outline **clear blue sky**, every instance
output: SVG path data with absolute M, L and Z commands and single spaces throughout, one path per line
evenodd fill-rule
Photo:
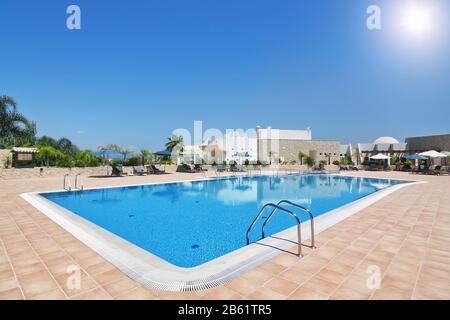
M 432 39 L 414 39 L 405 32 L 398 32 L 397 21 L 401 12 L 400 4 L 409 1 L 363 0 L 134 0 L 128 1 L 70 0 L 40 1 L 2 0 L 0 4 L 0 93 L 12 96 L 17 100 L 21 111 L 38 123 L 39 134 L 70 138 L 81 147 L 90 148 L 109 143 L 148 148 L 154 151 L 162 148 L 166 138 L 176 128 L 192 128 L 193 120 L 202 120 L 206 128 L 254 128 L 257 124 L 289 129 L 312 127 L 315 139 L 337 139 L 343 142 L 369 142 L 381 135 L 391 135 L 403 140 L 405 136 L 450 133 L 450 37 L 448 0 L 428 0 L 440 14 Z M 71 4 L 80 5 L 82 12 L 82 31 L 69 31 L 66 27 L 66 7 Z M 372 3 L 382 7 L 382 31 L 369 31 L 366 27 L 366 9 Z

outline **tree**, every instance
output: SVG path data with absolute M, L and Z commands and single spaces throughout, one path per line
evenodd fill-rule
M 116 151 L 123 155 L 123 161 L 126 161 L 126 159 L 128 155 L 133 153 L 133 148 L 120 148 L 117 150 Z
M 298 157 L 300 161 L 300 165 L 303 165 L 303 161 L 307 156 L 305 153 L 301 152 L 299 152 L 298 155 Z
M 142 162 L 142 165 L 146 165 L 145 164 L 147 160 L 151 160 L 151 157 L 152 155 L 150 151 L 145 149 L 142 149 L 140 153 L 141 158 Z
M 172 137 L 168 138 L 168 141 L 165 146 L 167 150 L 173 152 L 173 150 L 178 149 L 180 153 L 183 152 L 184 143 L 183 138 L 182 136 L 177 136 L 173 135 Z
M 100 165 L 101 163 L 100 158 L 96 156 L 93 152 L 89 150 L 84 150 L 86 151 L 77 151 L 74 158 L 75 160 L 75 166 L 78 167 L 96 167 Z
M 55 139 L 44 135 L 38 139 L 37 140 L 37 145 L 40 146 L 50 146 L 54 148 L 57 148 L 57 142 Z
M 59 159 L 61 159 L 65 156 L 62 152 L 55 148 L 51 146 L 41 146 L 39 147 L 39 151 L 37 154 L 37 159 L 41 161 L 41 165 L 44 165 L 48 167 Z
M 36 123 L 28 120 L 28 119 L 17 111 L 17 105 L 14 99 L 5 95 L 0 97 L 0 145 L 10 145 L 15 146 L 27 144 L 33 144 L 35 140 L 36 130 Z
M 69 139 L 65 138 L 60 138 L 56 143 L 56 148 L 58 149 L 62 152 L 67 155 L 75 155 L 78 150 L 78 147 L 73 144 Z
M 306 164 L 310 167 L 313 167 L 315 165 L 315 161 L 313 157 L 309 156 L 308 155 L 305 159 Z

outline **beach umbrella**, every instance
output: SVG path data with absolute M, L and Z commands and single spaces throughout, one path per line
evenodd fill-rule
M 370 157 L 370 159 L 377 160 L 388 160 L 391 158 L 388 156 L 380 153 L 378 154 L 377 154 L 373 156 Z
M 434 150 L 430 150 L 419 154 L 420 156 L 432 158 L 446 158 L 447 156 L 446 154 L 438 152 Z
M 430 159 L 439 158 L 447 158 L 447 155 L 436 151 L 435 150 L 431 150 L 419 154 L 419 155 L 430 158 Z M 433 162 L 435 165 L 434 159 Z
M 387 165 L 390 165 L 390 157 L 386 155 L 380 153 L 370 157 L 370 159 L 377 160 L 387 160 Z
M 412 155 L 408 155 L 404 157 L 405 159 L 410 160 L 414 160 L 415 166 L 419 165 L 418 164 L 418 161 L 421 160 L 426 160 L 427 158 L 422 156 L 418 154 L 414 154 Z
M 404 157 L 405 159 L 412 160 L 426 160 L 427 158 L 418 154 L 414 154 L 412 155 L 408 155 Z
M 162 151 L 156 152 L 153 154 L 161 157 L 171 157 L 172 153 L 172 152 L 168 150 L 164 150 Z

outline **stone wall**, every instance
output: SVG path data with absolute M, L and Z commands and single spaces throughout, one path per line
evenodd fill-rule
M 104 176 L 111 173 L 111 167 L 101 167 L 79 168 L 71 168 L 43 167 L 42 174 L 40 171 L 40 167 L 36 167 L 34 168 L 13 168 L 0 170 L 0 180 L 23 179 L 45 177 L 54 177 L 58 176 L 62 177 L 66 174 L 73 176 L 80 174 L 83 176 Z M 155 165 L 159 168 L 166 171 L 168 173 L 175 173 L 177 166 L 175 165 Z M 133 167 L 123 167 L 124 174 L 133 173 Z
M 269 162 L 269 154 L 272 153 L 272 162 L 282 157 L 286 161 L 290 161 L 294 160 L 299 162 L 298 153 L 302 152 L 308 156 L 312 157 L 318 162 L 322 160 L 328 161 L 327 154 L 331 154 L 331 162 L 340 160 L 340 141 L 311 140 L 258 140 L 258 160 Z
M 63 177 L 65 174 L 74 175 L 80 174 L 84 176 L 102 176 L 106 175 L 107 169 L 106 167 L 77 168 L 68 168 L 44 167 L 41 173 L 39 167 L 34 168 L 16 168 L 4 169 L 0 174 L 0 180 L 23 179 L 35 178 L 44 177 L 52 177 L 59 176 Z M 111 169 L 107 170 L 110 174 Z
M 420 137 L 414 137 L 406 138 L 405 141 L 408 145 L 408 150 L 416 152 L 421 152 L 430 150 L 445 151 L 450 151 L 450 134 L 445 135 L 428 136 Z
M 10 150 L 4 149 L 0 149 L 0 177 L 2 172 L 5 168 L 5 165 L 8 158 L 11 160 L 11 164 L 12 162 L 12 154 Z

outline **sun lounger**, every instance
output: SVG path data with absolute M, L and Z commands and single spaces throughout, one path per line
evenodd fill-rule
M 182 164 L 178 166 L 176 172 L 189 173 L 196 173 L 197 171 L 193 169 L 190 165 L 184 164 Z
M 147 175 L 147 173 L 143 168 L 138 166 L 134 166 L 133 169 L 134 174 L 139 175 Z
M 428 175 L 433 175 L 435 174 L 435 170 L 436 166 L 432 165 L 434 166 L 427 166 L 421 173 Z
M 203 168 L 202 165 L 198 164 L 195 164 L 194 166 L 194 170 L 198 172 L 208 171 L 208 170 Z
M 112 171 L 111 176 L 122 176 L 123 172 L 123 170 L 122 166 L 119 166 L 117 165 L 112 167 Z
M 444 167 L 440 165 L 436 166 L 435 167 L 432 171 L 431 169 L 429 174 L 434 175 L 449 175 L 447 167 Z
M 428 171 L 429 167 L 424 165 L 422 165 L 415 167 L 412 171 L 412 173 L 421 174 L 426 173 Z
M 148 173 L 157 175 L 158 174 L 164 174 L 165 172 L 165 171 L 158 169 L 155 165 L 152 165 L 148 166 Z
M 233 172 L 245 172 L 245 169 L 241 166 L 233 165 L 231 166 L 230 167 L 230 171 Z
M 220 164 L 216 166 L 216 171 L 218 172 L 222 172 L 226 171 L 226 167 L 223 165 Z
M 443 166 L 438 174 L 441 175 L 449 175 L 450 167 L 444 166 Z

